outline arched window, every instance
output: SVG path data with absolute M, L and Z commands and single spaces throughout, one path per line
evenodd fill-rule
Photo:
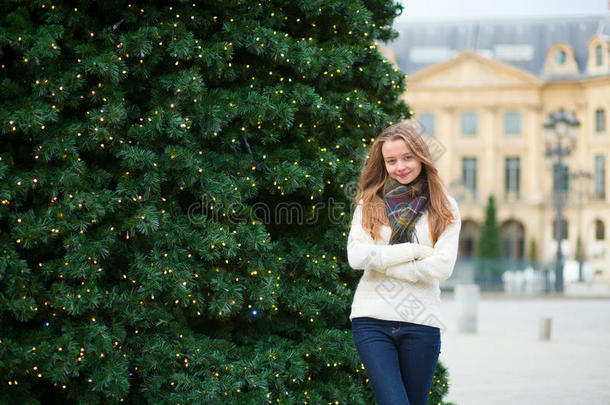
M 578 67 L 574 55 L 574 50 L 570 44 L 563 42 L 556 43 L 547 49 L 544 69 L 544 73 L 549 74 L 578 74 Z M 593 64 L 594 60 L 593 48 L 590 48 L 590 63 Z
M 595 239 L 599 241 L 600 240 L 604 240 L 605 238 L 605 227 L 603 221 L 602 221 L 598 219 L 596 220 L 595 221 Z
M 557 66 L 562 66 L 566 64 L 567 59 L 567 55 L 565 51 L 560 49 L 554 52 L 554 59 Z
M 596 66 L 602 66 L 603 62 L 603 49 L 602 45 L 597 45 L 595 49 L 596 59 Z
M 459 239 L 459 245 L 458 254 L 461 259 L 473 259 L 475 256 L 479 232 L 479 227 L 475 221 L 471 220 L 465 219 L 462 223 Z
M 517 261 L 521 261 L 525 260 L 525 227 L 521 222 L 511 219 L 502 224 L 500 231 L 501 235 L 502 250 L 505 259 Z

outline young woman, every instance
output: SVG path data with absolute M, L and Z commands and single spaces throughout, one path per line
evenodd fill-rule
M 456 201 L 447 194 L 426 144 L 415 126 L 407 121 L 389 127 L 382 132 L 370 147 L 367 160 L 360 176 L 347 247 L 349 265 L 354 269 L 364 270 L 355 293 L 350 316 L 354 343 L 368 376 L 379 405 L 426 405 L 441 345 L 440 336 L 440 296 L 439 281 L 450 277 L 456 260 L 461 219 Z

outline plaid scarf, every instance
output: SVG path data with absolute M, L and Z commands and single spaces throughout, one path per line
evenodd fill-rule
M 388 177 L 383 189 L 384 195 L 384 199 L 392 232 L 391 238 L 389 243 L 394 244 L 406 242 L 413 242 L 413 238 L 415 229 L 415 225 L 427 207 L 429 199 L 429 190 L 427 180 L 423 175 L 408 185 L 403 185 L 392 177 Z

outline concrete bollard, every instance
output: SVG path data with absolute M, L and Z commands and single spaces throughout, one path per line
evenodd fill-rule
M 478 321 L 479 286 L 475 284 L 459 284 L 455 286 L 454 298 L 458 305 L 457 326 L 458 333 L 477 333 L 478 329 L 477 325 Z
M 545 341 L 549 341 L 551 336 L 551 318 L 541 318 L 540 323 L 539 339 Z

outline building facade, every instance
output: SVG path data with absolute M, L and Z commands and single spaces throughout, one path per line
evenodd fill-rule
M 442 153 L 437 160 L 439 169 L 451 192 L 460 202 L 462 217 L 460 258 L 467 260 L 475 257 L 479 225 L 484 219 L 484 207 L 490 194 L 495 197 L 504 258 L 520 263 L 535 259 L 542 263 L 550 263 L 555 258 L 558 238 L 566 260 L 576 260 L 578 240 L 588 274 L 598 282 L 610 282 L 610 206 L 608 166 L 610 162 L 610 18 L 606 16 L 565 19 L 413 24 L 399 28 L 401 36 L 384 51 L 408 76 L 404 99 L 412 108 L 424 134 L 432 136 Z M 572 113 L 580 122 L 576 138 L 570 145 L 571 151 L 560 167 L 547 151 L 552 144 L 546 139 L 543 125 L 549 114 L 560 110 Z M 565 191 L 562 235 L 556 235 L 556 213 L 554 198 L 557 190 Z M 565 182 L 555 181 L 555 170 L 563 171 Z

